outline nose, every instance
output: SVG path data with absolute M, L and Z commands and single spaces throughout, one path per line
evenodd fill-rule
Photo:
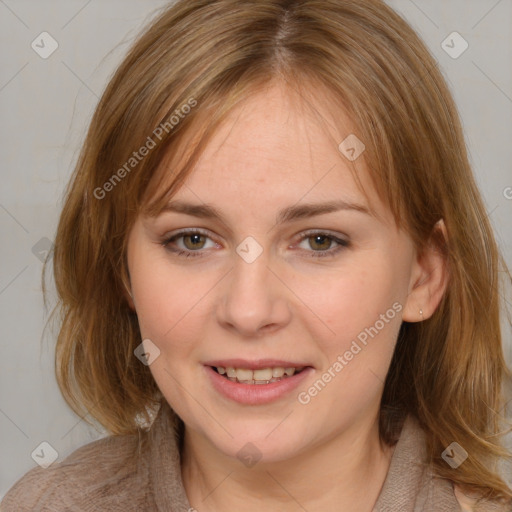
M 287 288 L 283 283 L 268 266 L 268 260 L 265 250 L 256 260 L 249 263 L 235 253 L 234 258 L 234 266 L 226 278 L 221 289 L 217 309 L 217 320 L 224 328 L 244 337 L 256 337 L 281 329 L 289 323 L 291 318 L 290 304 L 287 298 Z

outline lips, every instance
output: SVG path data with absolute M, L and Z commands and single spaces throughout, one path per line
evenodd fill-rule
M 260 359 L 256 360 L 236 359 L 223 359 L 221 360 L 214 360 L 203 363 L 207 366 L 214 367 L 222 367 L 226 368 L 230 367 L 235 368 L 241 368 L 253 370 L 257 370 L 267 368 L 281 367 L 286 368 L 295 368 L 312 367 L 312 365 L 307 362 L 293 361 L 289 361 L 278 359 Z
M 210 361 L 203 366 L 207 376 L 214 390 L 224 397 L 232 401 L 247 405 L 262 405 L 286 398 L 291 399 L 292 393 L 298 386 L 314 373 L 314 367 L 300 362 L 271 359 L 252 361 L 237 359 Z M 237 378 L 231 380 L 216 370 L 220 367 L 225 369 L 244 368 L 249 372 L 257 372 L 265 369 L 278 367 L 282 369 L 285 364 L 289 369 L 302 368 L 300 372 L 274 379 L 260 381 L 252 380 L 240 383 Z
M 290 377 L 297 373 L 300 373 L 305 368 L 294 368 L 272 367 L 256 370 L 238 368 L 228 367 L 212 367 L 219 374 L 232 381 L 241 383 L 252 384 L 266 384 Z

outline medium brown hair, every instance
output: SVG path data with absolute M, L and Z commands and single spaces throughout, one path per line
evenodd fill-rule
M 420 253 L 429 242 L 445 253 L 449 274 L 449 286 L 434 316 L 420 323 L 403 322 L 381 402 L 380 437 L 387 443 L 394 442 L 397 421 L 407 413 L 416 416 L 426 434 L 428 454 L 437 474 L 489 498 L 512 498 L 512 491 L 498 474 L 497 463 L 508 454 L 498 440 L 505 427 L 503 384 L 510 375 L 504 360 L 500 327 L 500 298 L 499 266 L 511 278 L 499 251 L 469 164 L 462 128 L 454 101 L 436 63 L 418 36 L 398 14 L 378 0 L 181 0 L 165 9 L 136 41 L 108 85 L 95 112 L 67 192 L 56 238 L 53 263 L 61 325 L 56 348 L 56 374 L 64 397 L 77 414 L 89 413 L 114 435 L 138 432 L 138 416 L 149 418 L 147 408 L 162 399 L 150 371 L 133 354 L 141 339 L 136 315 L 130 308 L 125 294 L 129 283 L 126 256 L 127 236 L 138 214 L 154 214 L 184 181 L 212 134 L 233 108 L 260 87 L 275 79 L 284 80 L 291 90 L 330 94 L 337 103 L 333 110 L 347 112 L 357 134 L 367 147 L 362 156 L 377 190 L 394 215 L 397 224 L 407 231 Z M 469 458 L 455 471 L 444 462 L 440 453 L 455 440 L 469 453 Z M 171 185 L 163 187 L 162 162 L 184 148 L 185 137 L 194 139 L 183 165 L 165 169 Z M 430 237 L 439 218 L 446 224 L 448 240 Z M 151 138 L 155 144 L 139 162 L 129 160 Z

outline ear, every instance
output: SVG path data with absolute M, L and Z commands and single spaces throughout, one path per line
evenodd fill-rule
M 130 309 L 135 312 L 136 311 L 131 290 L 131 286 L 129 276 L 122 275 L 122 279 L 124 296 L 127 302 Z
M 435 224 L 426 248 L 416 258 L 411 270 L 411 279 L 409 285 L 409 292 L 404 309 L 403 320 L 410 322 L 418 322 L 431 317 L 439 305 L 448 285 L 449 277 L 447 253 L 446 249 L 448 241 L 446 228 L 442 218 Z

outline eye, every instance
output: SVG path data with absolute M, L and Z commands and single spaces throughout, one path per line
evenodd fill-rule
M 308 232 L 302 235 L 299 245 L 308 252 L 310 252 L 309 256 L 314 257 L 321 257 L 332 256 L 344 249 L 350 246 L 349 242 L 331 234 L 317 231 L 315 232 Z M 308 247 L 304 247 L 304 244 L 310 248 L 312 251 L 308 249 Z
M 179 256 L 190 257 L 201 257 L 205 255 L 207 249 L 215 248 L 220 246 L 209 236 L 209 233 L 200 229 L 180 231 L 165 239 L 161 243 L 167 250 Z M 349 242 L 331 234 L 321 231 L 315 231 L 302 234 L 298 246 L 306 253 L 308 257 L 326 257 L 333 256 L 342 250 L 350 246 Z
M 202 249 L 206 249 L 218 246 L 208 235 L 208 233 L 197 229 L 196 230 L 182 231 L 175 234 L 165 239 L 162 244 L 166 249 L 180 256 L 193 257 L 202 256 Z M 208 245 L 208 240 L 210 241 L 210 245 Z

